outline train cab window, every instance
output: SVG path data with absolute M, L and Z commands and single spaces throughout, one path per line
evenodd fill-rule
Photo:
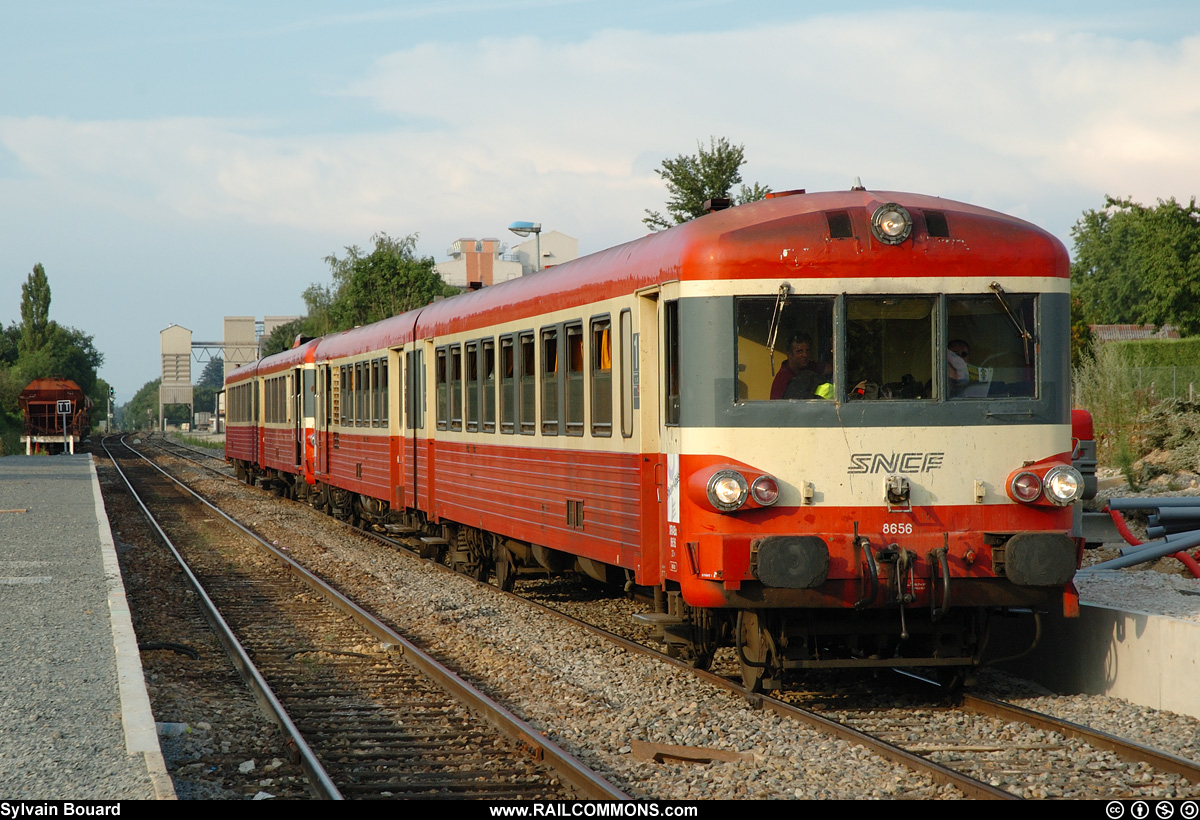
M 478 342 L 467 342 L 464 347 L 465 355 L 465 378 L 466 430 L 470 432 L 477 432 L 479 428 L 480 417 L 479 388 L 479 379 Z
M 846 302 L 846 399 L 922 400 L 937 397 L 936 367 L 933 341 L 935 337 L 936 299 L 932 297 L 885 296 L 849 297 Z
M 558 328 L 552 327 L 541 330 L 542 354 L 542 421 L 541 430 L 544 435 L 557 435 L 559 431 L 560 416 L 559 397 L 559 380 L 561 376 L 559 357 Z
M 461 346 L 456 344 L 449 347 L 450 412 L 450 430 L 462 431 L 463 411 L 463 379 Z
M 436 350 L 435 374 L 436 426 L 438 430 L 448 430 L 448 421 L 450 416 L 448 375 L 447 348 L 443 347 Z
M 584 427 L 584 360 L 583 327 L 581 323 L 565 326 L 565 368 L 566 374 L 565 397 L 565 422 L 567 435 L 582 435 Z
M 1025 294 L 996 293 L 982 296 L 947 296 L 946 373 L 946 394 L 951 400 L 996 397 L 1036 397 L 1036 349 L 1034 336 L 1036 296 Z
M 736 402 L 769 400 L 816 401 L 833 398 L 834 369 L 833 364 L 834 300 L 826 298 L 769 296 L 740 298 L 736 301 L 737 355 Z
M 516 386 L 516 355 L 515 340 L 513 336 L 503 336 L 500 340 L 501 345 L 500 358 L 500 429 L 502 434 L 512 434 L 515 430 L 516 409 L 517 405 Z
M 533 331 L 519 333 L 518 340 L 519 344 L 518 351 L 519 356 L 518 367 L 518 389 L 520 424 L 520 433 L 533 435 L 536 431 L 536 382 L 535 339 Z
M 679 425 L 681 408 L 679 313 L 679 301 L 669 301 L 664 304 L 664 344 L 663 353 L 664 375 L 664 420 L 666 425 Z
M 481 417 L 482 431 L 491 433 L 495 431 L 496 413 L 496 369 L 495 342 L 491 338 L 482 342 L 480 367 L 481 383 L 479 402 Z
M 591 427 L 593 436 L 612 436 L 612 343 L 611 320 L 606 316 L 591 321 L 590 375 L 591 401 Z

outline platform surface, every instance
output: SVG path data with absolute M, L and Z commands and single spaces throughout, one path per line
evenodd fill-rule
M 150 799 L 175 797 L 160 750 L 112 538 L 91 454 L 46 456 L 12 456 L 0 458 L 0 638 L 0 799 Z

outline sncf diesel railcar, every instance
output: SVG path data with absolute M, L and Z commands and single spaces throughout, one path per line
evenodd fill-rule
M 1050 234 L 1014 217 L 935 197 L 855 188 L 845 192 L 776 194 L 764 201 L 717 211 L 672 229 L 514 281 L 457 296 L 370 326 L 322 338 L 230 374 L 228 455 L 242 473 L 368 527 L 420 535 L 453 566 L 508 587 L 523 573 L 570 570 L 655 591 L 656 611 L 645 616 L 675 655 L 705 666 L 720 646 L 734 646 L 749 687 L 774 688 L 790 670 L 832 666 L 918 666 L 960 671 L 982 661 L 990 615 L 1002 610 L 1073 610 L 1080 542 L 1071 537 L 1072 509 L 1084 482 L 1073 466 L 1068 360 L 1069 279 L 1066 249 Z

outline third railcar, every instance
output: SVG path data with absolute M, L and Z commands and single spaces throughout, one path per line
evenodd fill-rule
M 856 190 L 817 194 L 791 192 L 727 210 L 534 275 L 452 298 L 376 324 L 325 337 L 230 374 L 228 455 L 246 477 L 259 476 L 334 513 L 378 528 L 422 534 L 457 566 L 481 577 L 493 567 L 503 587 L 524 571 L 572 569 L 657 590 L 660 611 L 649 616 L 674 653 L 705 665 L 719 645 L 735 644 L 749 686 L 775 687 L 786 670 L 824 666 L 939 666 L 958 669 L 980 662 L 990 611 L 1006 608 L 1071 608 L 1079 542 L 1071 537 L 1072 505 L 1083 483 L 1071 464 L 1068 260 L 1061 242 L 1026 222 L 984 209 L 928 196 Z

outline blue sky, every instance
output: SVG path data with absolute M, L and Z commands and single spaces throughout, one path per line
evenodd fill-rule
M 329 280 L 324 257 L 352 244 L 367 246 L 373 233 L 419 234 L 419 249 L 440 261 L 457 238 L 492 236 L 517 243 L 504 229 L 513 220 L 533 220 L 576 237 L 584 254 L 640 236 L 643 211 L 665 202 L 656 166 L 715 134 L 746 146 L 744 176 L 777 189 L 845 189 L 859 175 L 868 188 L 918 191 L 995 208 L 1039 223 L 1070 244 L 1070 226 L 1108 193 L 1146 200 L 1200 194 L 1200 4 L 1127 2 L 855 4 L 784 2 L 537 2 L 132 2 L 3 2 L 0 60 L 0 323 L 19 319 L 20 285 L 37 261 L 45 265 L 53 291 L 52 318 L 93 334 L 121 403 L 159 372 L 158 331 L 172 323 L 191 328 L 197 340 L 219 340 L 223 315 L 297 314 L 305 286 Z

